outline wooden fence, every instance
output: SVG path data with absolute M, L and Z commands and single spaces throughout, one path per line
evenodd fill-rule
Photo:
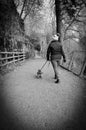
M 61 66 L 63 67 L 77 75 L 81 77 L 86 78 L 86 51 L 73 51 L 73 52 L 69 54 L 69 58 L 67 58 L 67 62 L 65 64 L 63 61 L 62 59 Z
M 26 56 L 25 57 L 25 52 L 0 52 L 0 67 L 2 67 L 12 63 L 15 63 L 20 61 L 24 61 Z

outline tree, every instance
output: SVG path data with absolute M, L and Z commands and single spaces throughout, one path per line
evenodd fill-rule
M 82 29 L 82 23 L 85 28 L 86 20 L 86 13 L 85 15 L 86 9 L 85 11 L 86 7 L 86 1 L 84 0 L 57 0 L 59 1 L 55 0 L 55 4 L 56 20 L 57 25 L 56 32 L 58 33 L 62 33 L 61 29 L 63 30 L 64 34 L 64 40 L 67 39 L 66 34 L 69 34 L 66 32 L 71 31 L 75 31 L 76 33 L 78 32 L 80 37 L 81 37 L 81 33 L 80 29 L 81 31 L 80 27 L 80 25 Z M 69 38 L 72 38 L 74 40 L 75 35 L 71 35 L 73 36 Z M 78 28 L 76 29 L 73 27 L 76 26 L 78 25 Z M 84 30 L 84 34 L 86 31 L 86 30 Z M 83 14 L 82 12 L 84 12 L 84 16 Z
M 57 33 L 60 32 L 60 28 L 59 23 L 60 25 L 61 21 L 66 19 L 69 21 L 67 22 L 71 22 L 70 23 L 68 27 L 76 20 L 76 18 L 79 14 L 81 10 L 85 7 L 86 7 L 86 3 L 85 0 L 55 0 L 55 7 L 56 17 L 57 29 Z M 68 18 L 65 17 L 66 15 L 67 17 Z
M 61 10 L 60 5 L 61 7 L 60 3 L 61 5 L 60 0 L 55 0 L 55 6 L 56 18 L 57 27 L 56 28 L 57 33 L 61 33 L 61 26 L 60 22 L 61 18 L 60 15 L 61 17 L 60 13 L 61 15 Z
M 4 42 L 2 42 L 1 41 L 0 46 L 4 47 L 1 49 L 13 47 L 14 43 L 15 42 L 10 42 L 13 40 L 11 39 L 16 39 L 15 37 L 19 35 L 23 35 L 23 30 L 24 32 L 23 27 L 23 25 L 21 25 L 22 21 L 20 18 L 15 5 L 14 0 L 0 0 L 0 30 L 1 28 L 0 33 L 0 40 Z
M 42 3 L 42 0 L 14 0 L 17 8 L 20 7 L 21 7 L 20 16 L 24 21 L 28 14 L 29 15 L 35 15 L 35 13 L 39 10 L 42 5 L 43 1 Z

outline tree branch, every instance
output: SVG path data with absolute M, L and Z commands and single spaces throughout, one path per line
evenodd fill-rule
M 79 42 L 73 39 L 75 38 L 80 39 L 76 37 L 64 37 L 63 41 L 64 40 L 69 40 L 69 39 L 74 41 L 74 42 L 78 43 Z
M 72 20 L 65 30 L 65 34 L 68 29 L 76 19 L 82 8 L 80 8 L 75 16 L 75 18 L 74 16 Z
M 34 4 L 34 0 L 33 0 L 30 8 L 28 8 L 29 10 L 28 9 L 24 17 L 23 18 L 24 21 L 28 14 L 29 15 L 30 14 L 34 6 L 34 11 L 36 7 L 35 8 L 36 0 Z
M 82 1 L 86 8 L 86 4 L 84 0 L 82 0 Z
M 29 10 L 25 15 L 23 19 L 24 21 L 27 16 L 28 15 L 29 15 L 34 4 L 34 0 Z
M 26 2 L 26 0 L 24 0 L 24 2 L 22 8 L 20 15 L 20 19 L 21 18 L 23 13 Z
M 76 32 L 80 32 L 79 31 L 72 28 L 67 29 L 69 30 L 74 31 Z

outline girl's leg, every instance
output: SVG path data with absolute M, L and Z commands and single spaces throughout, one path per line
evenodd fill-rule
M 54 71 L 55 75 L 55 78 L 58 79 L 58 62 L 54 60 L 51 61 Z

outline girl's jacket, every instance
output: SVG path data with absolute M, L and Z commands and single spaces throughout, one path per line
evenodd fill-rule
M 51 42 L 48 47 L 47 52 L 47 60 L 60 60 L 63 55 L 63 59 L 65 59 L 65 56 L 61 43 L 55 40 L 51 41 Z

